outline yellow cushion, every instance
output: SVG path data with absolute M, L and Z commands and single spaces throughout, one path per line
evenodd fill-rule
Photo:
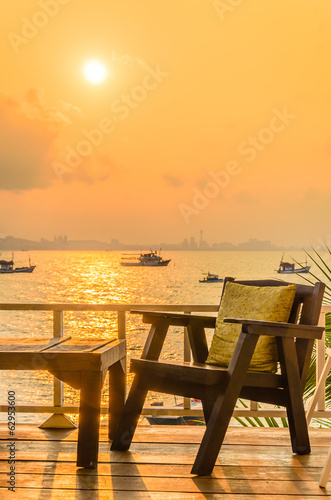
M 227 367 L 234 351 L 242 326 L 238 324 L 224 323 L 223 318 L 236 318 L 271 321 L 287 322 L 291 311 L 296 291 L 296 285 L 262 287 L 242 285 L 234 282 L 227 282 L 224 290 L 218 315 L 214 334 L 206 363 Z M 278 359 L 276 341 L 275 337 L 260 336 L 255 349 L 249 368 L 251 370 L 259 371 L 276 372 Z

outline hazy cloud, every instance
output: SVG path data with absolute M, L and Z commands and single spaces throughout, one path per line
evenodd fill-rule
M 81 181 L 90 184 L 100 181 L 105 181 L 111 176 L 117 175 L 120 170 L 117 165 L 109 155 L 105 154 L 96 154 L 89 157 L 84 158 L 81 164 L 75 169 L 70 173 L 64 176 L 64 182 L 70 182 L 74 180 Z
M 137 66 L 145 70 L 147 65 L 147 64 L 142 58 L 138 57 L 133 57 L 127 54 L 125 55 L 118 55 L 113 51 L 111 58 L 111 62 L 117 64 L 128 67 L 133 68 Z
M 316 189 L 312 187 L 309 187 L 304 190 L 302 194 L 302 198 L 304 203 L 313 203 L 322 201 L 324 197 L 323 193 L 321 191 Z
M 42 89 L 32 88 L 26 92 L 25 98 L 22 102 L 22 107 L 26 114 L 30 118 L 49 123 L 55 128 L 56 128 L 60 125 L 72 123 L 71 118 L 76 117 L 81 117 L 82 113 L 79 108 L 75 107 L 71 104 L 59 101 L 56 106 L 46 105 L 43 101 L 43 97 L 44 93 Z
M 241 204 L 254 204 L 258 203 L 258 199 L 248 191 L 240 191 L 233 196 L 233 199 L 237 202 Z
M 325 142 L 324 145 L 324 150 L 329 157 L 331 154 L 331 138 L 329 137 L 328 137 Z
M 57 148 L 57 140 L 62 127 L 71 123 L 72 117 L 81 116 L 81 111 L 70 104 L 61 102 L 56 106 L 49 106 L 43 102 L 41 89 L 29 89 L 22 100 L 17 100 L 0 93 L 0 146 L 1 150 L 0 163 L 0 190 L 26 190 L 46 187 L 51 184 L 54 178 L 50 163 Z
M 127 172 L 126 167 L 117 164 L 110 155 L 101 153 L 96 153 L 81 159 L 81 161 L 76 168 L 69 168 L 61 174 L 61 182 L 68 184 L 75 181 L 83 182 L 87 184 L 92 184 L 96 182 L 100 182 L 105 181 L 111 177 L 113 180 L 117 179 L 122 174 Z
M 164 174 L 163 176 L 167 183 L 174 187 L 181 187 L 183 184 L 183 182 L 179 177 L 167 174 Z

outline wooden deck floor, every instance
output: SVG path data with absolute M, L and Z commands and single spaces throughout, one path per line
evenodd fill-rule
M 305 456 L 292 455 L 287 429 L 271 429 L 230 427 L 212 477 L 195 477 L 189 473 L 205 427 L 157 426 L 141 426 L 136 433 L 134 442 L 129 452 L 110 452 L 105 427 L 101 429 L 98 470 L 77 469 L 75 463 L 76 455 L 77 431 L 41 430 L 33 425 L 20 424 L 16 430 L 15 494 L 7 490 L 9 466 L 8 461 L 8 431 L 6 425 L 0 424 L 0 498 L 21 499 L 113 499 L 149 498 L 154 499 L 196 499 L 225 498 L 241 500 L 314 499 L 331 496 L 331 481 L 325 490 L 319 488 L 318 481 L 331 441 L 331 430 L 311 430 L 312 454 Z

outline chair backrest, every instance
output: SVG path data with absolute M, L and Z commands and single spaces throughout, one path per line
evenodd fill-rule
M 320 311 L 322 303 L 325 286 L 324 283 L 317 282 L 314 286 L 310 285 L 306 285 L 296 284 L 296 292 L 288 323 L 297 323 L 311 325 L 317 325 L 319 320 Z M 244 285 L 253 286 L 285 286 L 293 283 L 284 282 L 277 280 L 236 280 L 230 277 L 225 277 L 224 284 L 221 300 L 222 298 L 226 283 L 229 281 Z
M 325 283 L 317 282 L 314 286 L 310 285 L 306 285 L 296 284 L 296 292 L 290 315 L 288 322 L 309 325 L 317 325 L 318 323 L 325 287 Z M 298 356 L 299 369 L 302 383 L 304 385 L 307 377 L 314 341 L 309 339 L 296 338 L 296 348 Z M 230 281 L 249 286 L 284 286 L 292 283 L 275 280 L 252 280 L 238 281 L 233 278 L 225 278 L 224 283 L 223 292 L 225 287 L 226 282 Z M 277 339 L 278 350 L 282 350 L 280 339 Z

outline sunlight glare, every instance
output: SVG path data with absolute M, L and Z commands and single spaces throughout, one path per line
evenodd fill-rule
M 101 83 L 106 77 L 107 72 L 105 67 L 101 62 L 96 60 L 92 60 L 85 64 L 84 69 L 84 73 L 86 78 L 92 83 Z

